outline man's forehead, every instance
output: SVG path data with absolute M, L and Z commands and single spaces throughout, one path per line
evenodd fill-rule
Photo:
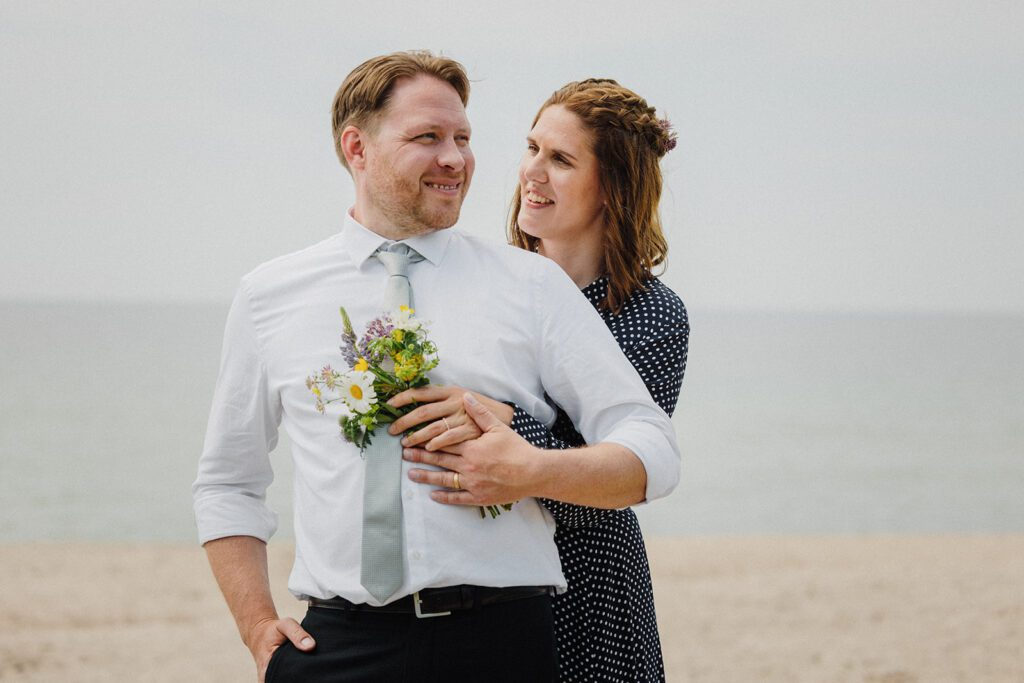
M 421 75 L 411 79 L 405 77 L 396 82 L 384 116 L 389 123 L 402 127 L 451 127 L 461 129 L 468 129 L 470 125 L 465 108 L 458 94 L 450 84 L 429 76 Z

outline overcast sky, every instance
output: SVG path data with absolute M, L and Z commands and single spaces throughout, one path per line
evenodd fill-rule
M 1024 311 L 1024 47 L 1024 4 L 1017 2 L 770 2 L 442 2 L 390 3 L 38 2 L 1 0 L 0 5 L 0 298 L 229 301 L 240 276 L 261 262 L 336 233 L 353 195 L 349 178 L 333 156 L 328 106 L 347 71 L 370 56 L 399 49 L 430 48 L 462 61 L 474 82 L 469 112 L 478 167 L 459 227 L 500 240 L 528 124 L 540 103 L 560 84 L 589 76 L 613 77 L 641 94 L 676 124 L 681 143 L 663 162 L 667 185 L 662 207 L 671 247 L 667 280 L 693 309 Z

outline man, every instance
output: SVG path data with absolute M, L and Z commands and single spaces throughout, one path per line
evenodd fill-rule
M 243 278 L 227 320 L 222 364 L 194 494 L 200 540 L 262 680 L 342 681 L 417 680 L 554 680 L 557 671 L 548 591 L 564 589 L 550 518 L 530 495 L 610 508 L 667 495 L 678 481 L 678 453 L 672 429 L 590 305 L 558 266 L 534 254 L 474 239 L 449 229 L 456 221 L 474 169 L 467 115 L 468 79 L 459 63 L 425 53 L 398 53 L 367 60 L 347 77 L 334 101 L 334 137 L 339 157 L 353 177 L 357 199 L 340 233 L 310 248 L 266 263 Z M 437 384 L 459 384 L 511 401 L 548 423 L 554 418 L 545 394 L 564 407 L 593 447 L 552 454 L 527 446 L 471 395 L 465 396 L 467 410 L 492 443 L 508 444 L 503 481 L 522 480 L 515 492 L 525 498 L 497 519 L 481 519 L 473 504 L 488 497 L 486 490 L 443 506 L 410 478 L 408 462 L 394 471 L 394 494 L 401 497 L 397 533 L 369 510 L 383 500 L 378 464 L 386 461 L 386 435 L 378 434 L 365 454 L 339 438 L 337 422 L 318 413 L 304 383 L 307 374 L 338 357 L 340 304 L 359 329 L 385 309 L 396 284 L 415 299 L 417 317 L 428 321 L 442 362 L 430 375 Z M 302 625 L 278 617 L 268 588 L 265 544 L 277 525 L 263 498 L 273 476 L 268 457 L 282 422 L 293 440 L 296 558 L 288 587 L 312 605 Z M 392 539 L 398 533 L 400 554 L 391 565 L 376 563 L 381 538 Z M 453 474 L 445 486 L 461 489 Z

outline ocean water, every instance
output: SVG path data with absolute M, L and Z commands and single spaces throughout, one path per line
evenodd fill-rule
M 779 533 L 948 532 L 1024 532 L 1024 317 L 740 314 L 693 310 L 689 367 L 674 420 L 683 452 L 683 482 L 670 498 L 637 508 L 646 533 L 659 535 Z M 0 540 L 193 540 L 190 492 L 216 375 L 226 306 L 0 303 Z M 290 447 L 285 436 L 272 456 L 278 475 L 268 499 L 281 516 L 281 536 L 290 537 Z

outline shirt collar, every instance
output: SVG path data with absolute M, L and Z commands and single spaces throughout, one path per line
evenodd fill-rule
M 367 260 L 372 257 L 379 247 L 392 241 L 367 228 L 354 219 L 350 210 L 346 214 L 341 234 L 342 244 L 351 256 L 357 267 L 361 269 Z M 413 248 L 434 266 L 438 266 L 442 261 L 452 236 L 452 227 L 400 240 Z

